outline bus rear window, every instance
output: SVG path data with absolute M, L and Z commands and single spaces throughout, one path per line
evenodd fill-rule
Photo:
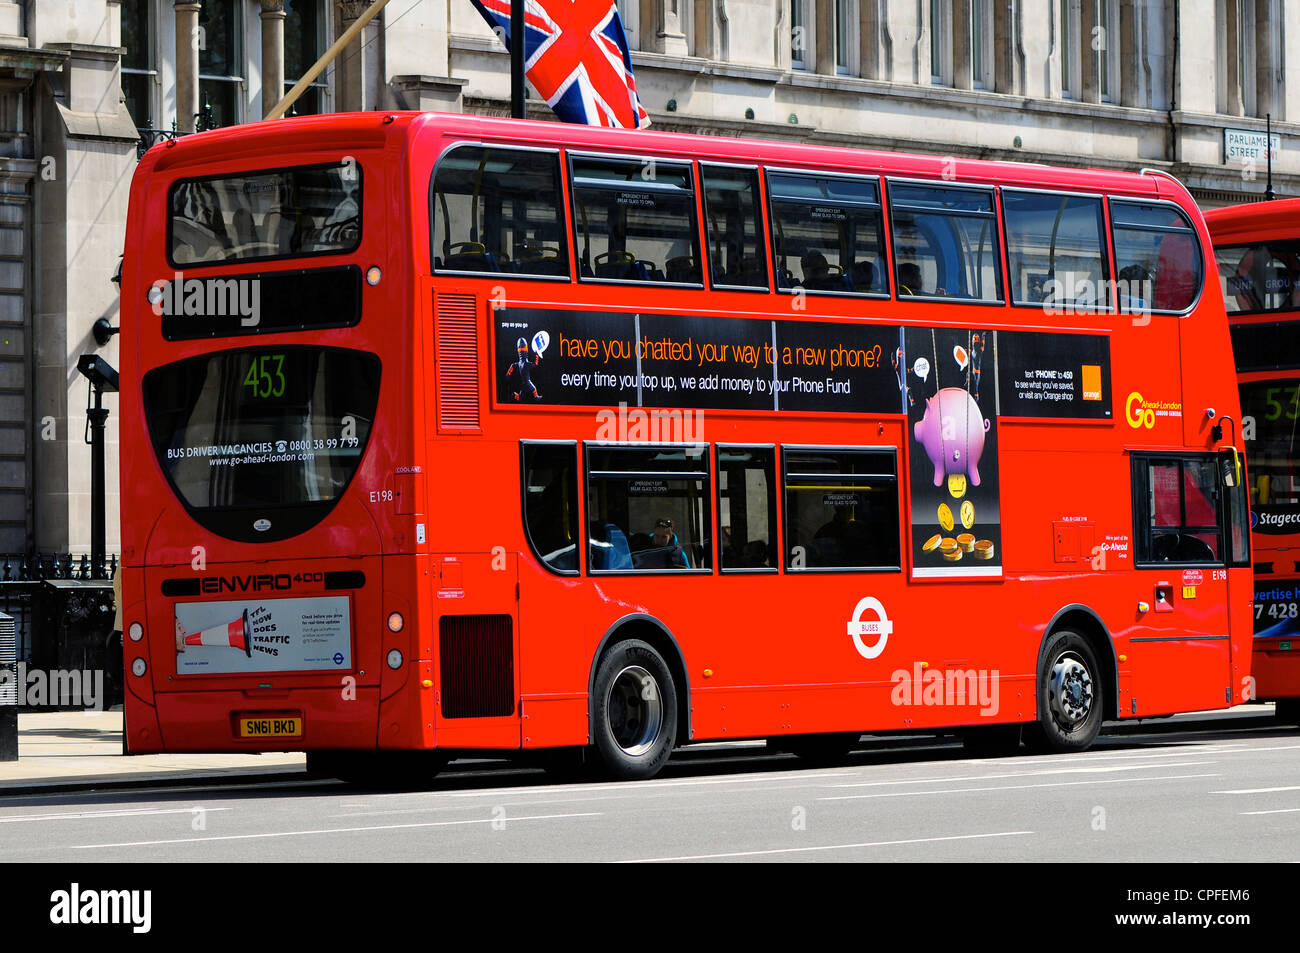
M 362 182 L 360 166 L 352 159 L 336 164 L 252 172 L 238 175 L 180 180 L 170 190 L 169 262 L 175 267 L 252 260 L 355 252 L 360 243 Z
M 1190 307 L 1199 293 L 1203 276 L 1201 252 L 1191 223 L 1177 207 L 1162 203 L 1145 203 L 1111 200 L 1111 215 L 1116 271 L 1116 291 L 1121 313 L 1180 312 Z
M 1248 245 L 1220 246 L 1215 252 L 1223 288 L 1226 309 L 1229 314 L 1255 314 L 1271 312 L 1288 312 L 1300 310 L 1300 240 L 1288 239 Z
M 144 408 L 158 462 L 189 512 L 206 528 L 228 538 L 249 541 L 273 541 L 304 531 L 325 515 L 347 487 L 364 453 L 378 400 L 381 362 L 373 354 L 333 348 L 277 346 L 223 351 L 177 362 L 148 372 L 143 381 Z

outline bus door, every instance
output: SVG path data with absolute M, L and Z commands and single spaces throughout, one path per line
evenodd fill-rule
M 1132 462 L 1135 521 L 1135 624 L 1129 632 L 1126 663 L 1143 692 L 1124 701 L 1126 715 L 1226 707 L 1230 703 L 1231 659 L 1228 567 L 1243 545 L 1241 525 L 1230 526 L 1233 491 L 1224 485 L 1219 456 L 1206 453 L 1134 453 Z

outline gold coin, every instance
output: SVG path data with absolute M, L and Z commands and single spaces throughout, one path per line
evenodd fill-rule
M 969 529 L 974 526 L 975 518 L 975 510 L 973 504 L 970 500 L 966 500 L 961 504 L 960 511 L 960 516 L 962 524 L 965 528 Z
M 956 540 L 950 537 L 944 537 L 939 544 L 938 548 L 941 553 L 946 555 L 958 550 L 959 548 Z
M 965 474 L 953 474 L 948 476 L 947 484 L 950 495 L 955 499 L 959 499 L 965 495 L 967 487 L 967 480 Z
M 969 533 L 964 533 L 956 537 L 956 541 L 959 548 L 965 552 L 972 552 L 975 541 L 974 535 Z
M 926 541 L 923 545 L 923 551 L 929 552 L 935 550 L 939 545 L 942 537 L 938 534 L 936 534 Z
M 943 558 L 948 561 L 953 562 L 960 561 L 963 556 L 963 552 L 959 549 L 957 549 L 950 553 L 944 553 Z
M 951 531 L 954 527 L 954 520 L 952 512 L 947 504 L 940 504 L 938 508 L 938 520 L 941 527 L 946 531 Z
M 980 540 L 974 543 L 973 550 L 973 555 L 977 558 L 984 560 L 991 560 L 994 555 L 994 545 L 992 541 L 988 540 Z

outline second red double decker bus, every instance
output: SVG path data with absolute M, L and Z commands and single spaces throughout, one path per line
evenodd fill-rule
M 864 731 L 954 728 L 982 747 L 1087 748 L 1103 721 L 1226 706 L 1248 673 L 1250 576 L 1245 493 L 1233 464 L 1238 408 L 1221 299 L 1204 289 L 1213 264 L 1206 228 L 1186 190 L 1172 178 L 430 114 L 317 116 L 195 135 L 150 149 L 133 182 L 123 279 L 122 464 L 127 740 L 132 751 L 300 750 L 338 774 L 430 766 L 460 752 L 583 748 L 618 778 L 653 777 L 676 745 L 698 740 L 762 738 L 806 756 L 842 755 Z
M 1255 635 L 1252 666 L 1258 699 L 1275 701 L 1279 718 L 1300 725 L 1300 561 L 1300 335 L 1300 198 L 1214 209 L 1204 215 L 1214 242 L 1239 376 L 1243 434 L 1250 475 L 1253 559 L 1255 574 Z

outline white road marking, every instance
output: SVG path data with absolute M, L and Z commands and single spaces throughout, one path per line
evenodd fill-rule
M 647 863 L 718 859 L 733 857 L 758 856 L 804 852 L 853 849 L 904 845 L 1031 835 L 1035 833 L 1030 831 L 1013 831 L 992 833 L 946 836 L 887 841 L 815 846 L 807 847 L 719 853 L 625 860 L 617 863 Z
M 598 813 L 565 814 L 477 819 L 358 827 L 232 835 L 87 845 L 74 845 L 69 849 L 94 849 L 219 841 L 286 837 L 406 829 L 493 823 L 499 820 L 507 824 L 527 821 L 602 816 Z
M 750 774 L 685 780 L 653 780 L 636 783 L 636 790 L 646 791 L 675 787 L 733 784 L 761 781 L 787 780 L 793 782 L 829 778 L 855 777 L 854 773 L 846 771 L 834 772 L 805 773 L 791 772 Z M 462 798 L 487 797 L 499 797 L 502 793 L 519 794 L 554 792 L 555 785 L 543 785 L 517 788 L 497 788 L 481 791 L 443 792 L 413 792 L 425 794 L 442 794 L 446 796 Z M 629 789 L 626 781 L 600 784 L 565 785 L 565 789 L 576 792 L 616 791 Z
M 1110 773 L 1122 771 L 1188 766 L 1202 766 L 1215 764 L 1215 761 L 1192 761 L 1194 762 L 1153 763 L 1118 766 L 1088 767 L 1083 766 L 1055 768 L 1047 770 L 946 778 L 906 779 L 887 781 L 877 781 L 830 785 L 834 788 L 854 788 L 898 785 L 902 784 L 939 783 L 947 781 L 980 781 L 996 779 L 1021 778 L 1078 773 Z
M 1295 786 L 1286 786 L 1250 789 L 1242 789 L 1215 791 L 1210 793 L 1216 794 L 1243 795 L 1295 791 L 1300 790 L 1300 785 Z
M 0 823 L 13 823 L 41 821 L 111 818 L 137 816 L 181 814 L 191 814 L 200 809 L 205 813 L 232 810 L 228 807 L 202 807 L 197 805 L 192 808 L 162 809 L 129 809 L 95 812 L 57 813 L 34 815 L 26 815 L 0 818 Z
M 1300 812 L 1300 808 L 1290 808 L 1286 809 L 1282 809 L 1244 812 L 1240 812 L 1241 816 L 1262 815 Z
M 1161 781 L 1219 777 L 1218 773 L 1175 776 L 1162 776 L 1138 778 L 1119 778 L 1100 780 L 1086 780 L 1040 784 L 1014 785 L 962 788 L 947 790 L 911 791 L 855 795 L 844 795 L 818 798 L 817 800 L 828 801 L 916 796 L 998 791 L 1069 786 L 1110 784 L 1149 781 Z

